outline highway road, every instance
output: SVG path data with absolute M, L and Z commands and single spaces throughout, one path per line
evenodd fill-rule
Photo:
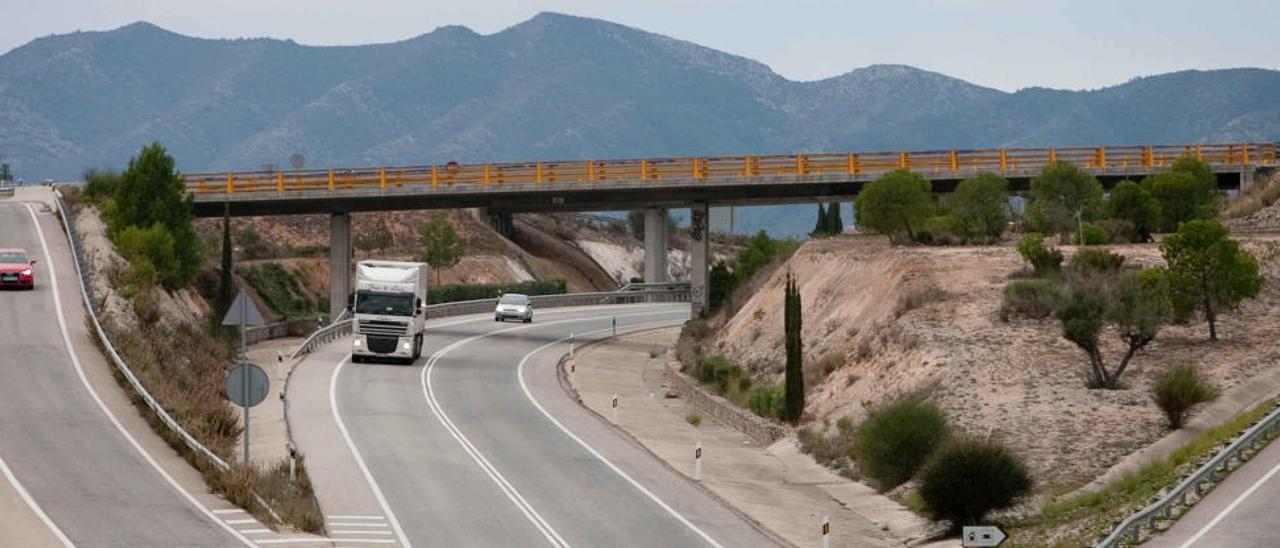
M 775 546 L 771 538 L 571 400 L 557 383 L 555 366 L 573 332 L 578 343 L 609 335 L 615 317 L 619 331 L 679 323 L 689 317 L 688 304 L 597 307 L 537 311 L 534 324 L 494 323 L 490 314 L 430 322 L 423 357 L 414 365 L 350 364 L 344 340 L 322 349 L 295 371 L 289 390 L 291 422 L 330 523 L 366 519 L 364 530 L 383 535 L 385 543 L 426 546 Z M 335 520 L 334 514 L 348 515 L 353 519 Z
M 0 247 L 24 247 L 37 259 L 35 291 L 0 291 L 0 454 L 0 507 L 7 515 L 0 523 L 19 530 L 0 531 L 0 545 L 165 546 L 244 546 L 248 542 L 225 525 L 176 482 L 143 448 L 153 449 L 158 437 L 148 440 L 132 436 L 122 423 L 124 413 L 136 414 L 110 379 L 108 367 L 90 340 L 84 326 L 81 298 L 65 237 L 55 216 L 42 204 L 31 208 L 11 200 L 0 202 Z
M 1280 545 L 1280 530 L 1276 502 L 1280 497 L 1280 442 L 1272 442 L 1268 447 L 1237 469 L 1168 530 L 1147 544 L 1154 547 L 1205 548 L 1269 547 Z

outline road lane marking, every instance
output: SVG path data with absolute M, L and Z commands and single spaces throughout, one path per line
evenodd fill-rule
M 393 532 L 385 531 L 350 530 L 332 530 L 330 534 L 339 535 L 382 535 L 389 536 Z
M 271 530 L 267 529 L 263 529 L 259 528 L 260 529 L 244 529 L 240 530 L 241 533 L 246 534 L 264 534 L 271 533 Z
M 294 538 L 287 538 L 263 540 L 258 540 L 258 544 L 266 545 L 289 544 L 312 543 L 311 544 L 336 542 L 366 544 L 394 544 L 397 542 L 392 539 L 359 539 L 353 538 L 335 539 L 319 537 L 298 537 Z
M 348 430 L 343 421 L 339 412 L 336 398 L 337 380 L 343 368 L 349 361 L 351 356 L 349 354 L 342 359 L 334 370 L 330 381 L 329 400 L 332 414 L 345 443 L 355 459 L 358 467 L 374 494 L 385 515 L 389 520 L 402 546 L 408 548 L 412 546 L 378 484 L 372 475 L 360 452 L 353 441 Z
M 253 542 L 230 526 L 224 523 L 212 511 L 201 504 L 176 481 L 140 444 L 124 427 L 106 405 L 89 382 L 72 344 L 61 302 L 55 265 L 38 218 L 33 208 L 27 203 L 27 208 L 36 230 L 46 262 L 46 269 L 49 274 L 50 285 L 54 300 L 56 318 L 59 325 L 63 341 L 78 377 L 91 397 L 113 425 L 146 461 L 179 493 L 194 507 L 212 521 L 217 524 L 247 546 L 254 546 Z
M 506 479 L 462 433 L 447 415 L 436 398 L 430 373 L 441 358 L 457 348 L 477 340 L 494 335 L 552 325 L 589 321 L 599 321 L 601 316 L 584 318 L 575 318 L 502 329 L 479 334 L 459 340 L 441 349 L 431 356 L 423 370 L 421 377 L 424 395 L 430 408 L 451 435 L 517 507 L 553 545 L 568 547 L 568 543 L 546 522 Z M 669 311 L 653 311 L 640 313 L 617 315 L 613 317 L 626 317 L 645 316 L 669 313 Z
M 225 522 L 233 525 L 252 524 L 258 524 L 258 521 L 255 519 L 230 519 Z
M 364 528 L 384 528 L 389 527 L 385 524 L 379 523 L 331 523 L 327 526 L 335 528 L 341 527 Z
M 1194 535 L 1180 546 L 1180 548 L 1187 548 L 1197 541 L 1227 516 L 1231 512 L 1265 483 L 1278 473 L 1280 473 L 1280 463 L 1272 468 L 1261 478 L 1254 483 L 1245 491 L 1236 498 L 1212 520 L 1202 528 Z
M 546 344 L 530 352 L 524 356 L 517 367 L 517 376 L 522 390 L 527 398 L 541 413 L 564 433 L 664 510 L 694 532 L 713 547 L 721 548 L 720 544 L 704 531 L 695 525 L 649 490 L 619 468 L 582 439 L 572 432 L 546 410 L 533 396 L 525 380 L 524 373 L 525 365 L 531 357 L 552 346 L 563 343 L 573 337 L 565 337 Z M 672 324 L 674 322 L 651 322 L 634 326 L 629 331 L 640 330 L 641 326 L 652 325 Z M 584 336 L 611 331 L 612 327 L 578 334 Z
M 65 547 L 75 547 L 71 541 L 43 510 L 19 481 L 2 458 L 0 458 L 0 470 L 26 504 Z
M 386 521 L 386 516 L 368 515 L 329 515 L 325 516 L 330 520 L 377 520 Z
M 213 513 L 218 514 L 228 514 L 245 513 L 245 510 L 237 508 L 235 509 L 219 509 L 213 510 Z

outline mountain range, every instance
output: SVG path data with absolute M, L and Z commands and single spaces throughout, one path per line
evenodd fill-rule
M 614 23 L 545 12 L 495 34 L 483 35 L 452 25 L 401 42 L 359 46 L 303 46 L 289 40 L 261 39 L 215 40 L 183 36 L 143 22 L 103 32 L 79 32 L 40 38 L 0 56 L 0 155 L 23 178 L 75 178 L 88 167 L 121 167 L 144 143 L 164 143 L 184 171 L 288 167 L 291 154 L 303 153 L 308 167 L 362 165 L 840 151 L 1280 140 L 1280 71 L 1249 68 L 1179 72 L 1140 78 L 1104 89 L 1080 91 L 1031 88 L 1009 93 L 903 65 L 873 65 L 820 81 L 789 81 L 759 62 Z M 739 226 L 752 231 L 756 224 L 782 234 L 802 233 L 812 226 L 808 212 L 801 223 L 750 220 L 796 217 L 768 207 L 769 212 L 743 213 Z

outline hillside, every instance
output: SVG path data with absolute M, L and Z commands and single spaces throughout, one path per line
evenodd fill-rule
M 850 416 L 857 422 L 869 409 L 903 394 L 921 394 L 941 406 L 963 432 L 1004 440 L 1028 462 L 1040 493 L 1059 492 L 1089 482 L 1129 453 L 1165 435 L 1162 415 L 1148 395 L 1154 376 L 1177 364 L 1194 363 L 1226 391 L 1279 364 L 1280 346 L 1273 334 L 1280 325 L 1280 245 L 1271 234 L 1245 237 L 1244 246 L 1259 257 L 1268 282 L 1259 298 L 1245 301 L 1240 311 L 1221 317 L 1223 340 L 1209 346 L 1203 323 L 1166 328 L 1126 371 L 1123 391 L 1085 389 L 1086 357 L 1062 337 L 1057 320 L 1002 320 L 998 312 L 1004 285 L 1025 267 L 1012 245 L 981 247 L 891 247 L 879 236 L 858 236 L 809 241 L 727 322 L 715 337 L 715 348 L 759 377 L 779 379 L 783 363 L 782 322 L 783 275 L 788 269 L 797 277 L 804 311 L 803 335 L 808 393 L 806 421 L 819 422 Z M 1132 265 L 1163 264 L 1157 245 L 1110 246 Z M 1106 333 L 1103 353 L 1112 358 L 1120 353 L 1119 337 Z
M 302 153 L 310 166 L 626 157 L 875 149 L 1280 140 L 1280 72 L 1260 69 L 1189 71 L 1147 77 L 1095 91 L 1065 91 L 1034 88 L 1008 93 L 903 65 L 875 65 L 815 82 L 790 82 L 756 61 L 606 21 L 545 13 L 495 34 L 480 35 L 462 27 L 444 27 L 399 43 L 318 48 L 274 39 L 216 40 L 189 38 L 143 22 L 104 32 L 80 32 L 41 38 L 0 56 L 0 151 L 26 179 L 76 178 L 85 167 L 120 166 L 145 143 L 164 142 L 185 171 L 287 167 L 291 153 Z M 784 215 L 755 214 L 744 219 L 743 229 L 773 228 Z

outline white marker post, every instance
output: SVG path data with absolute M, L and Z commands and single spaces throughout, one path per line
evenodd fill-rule
M 611 402 L 613 422 L 618 423 L 618 413 L 619 399 L 617 393 L 613 393 Z
M 824 516 L 822 523 L 822 544 L 823 548 L 830 548 L 830 520 L 829 516 Z
M 296 481 L 296 468 L 297 450 L 295 445 L 291 440 L 287 445 L 289 456 L 289 462 L 290 466 L 289 470 L 290 476 L 290 482 L 292 483 Z
M 571 385 L 576 385 L 576 361 L 571 357 L 568 363 L 568 377 Z
M 697 442 L 695 449 L 695 455 L 694 478 L 697 482 L 702 480 L 702 447 L 701 442 Z
M 574 358 L 574 335 L 572 332 L 569 337 L 569 356 L 571 360 Z

